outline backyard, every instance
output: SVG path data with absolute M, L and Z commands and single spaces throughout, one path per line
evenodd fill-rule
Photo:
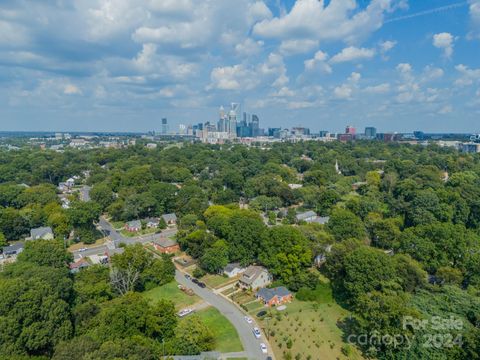
M 348 316 L 349 312 L 338 305 L 331 297 L 331 293 L 325 291 L 320 297 L 321 301 L 316 302 L 295 300 L 287 306 L 285 310 L 279 311 L 274 308 L 270 310 L 270 314 L 263 319 L 259 319 L 259 323 L 264 330 L 270 334 L 270 341 L 277 359 L 289 358 L 318 359 L 318 354 L 322 354 L 321 358 L 326 360 L 349 359 L 364 359 L 359 351 L 352 345 L 347 345 L 342 338 L 342 330 L 337 326 L 338 322 Z M 255 309 L 250 312 L 253 317 L 259 310 Z

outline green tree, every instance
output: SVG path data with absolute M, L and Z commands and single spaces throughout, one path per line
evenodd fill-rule
M 28 241 L 25 246 L 25 248 L 18 257 L 18 261 L 29 262 L 41 266 L 48 266 L 58 268 L 66 268 L 69 263 L 73 261 L 73 255 L 66 250 L 62 241 L 56 240 L 36 240 L 34 241 Z
M 360 240 L 364 239 L 366 234 L 365 227 L 361 219 L 351 212 L 347 210 L 339 208 L 337 208 L 332 211 L 329 221 L 327 225 L 327 230 L 334 236 L 337 241 L 341 241 L 351 238 L 361 239 Z
M 218 240 L 214 243 L 213 243 L 211 248 L 207 249 L 202 257 L 201 256 L 200 263 L 201 267 L 206 271 L 210 273 L 217 273 L 221 271 L 228 263 L 228 253 L 229 251 L 227 243 L 223 240 Z
M 196 355 L 201 352 L 213 350 L 215 344 L 214 337 L 209 328 L 203 324 L 197 315 L 192 315 L 180 322 L 176 330 L 176 336 L 174 341 L 173 339 L 173 346 L 176 354 Z

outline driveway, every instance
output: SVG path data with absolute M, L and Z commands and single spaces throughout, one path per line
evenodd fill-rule
M 267 355 L 263 354 L 260 349 L 260 342 L 267 343 L 263 333 L 261 339 L 256 339 L 253 334 L 253 327 L 257 325 L 247 323 L 244 318 L 245 314 L 233 304 L 221 296 L 215 294 L 208 288 L 201 288 L 189 280 L 187 280 L 182 272 L 178 270 L 176 270 L 175 278 L 178 283 L 190 288 L 205 301 L 219 310 L 231 323 L 236 329 L 244 348 L 244 352 L 243 352 L 248 359 L 257 360 L 266 359 Z

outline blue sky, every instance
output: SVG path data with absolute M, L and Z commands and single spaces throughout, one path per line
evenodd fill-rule
M 168 117 L 172 131 L 179 125 L 216 120 L 219 106 L 238 101 L 246 111 L 258 114 L 263 127 L 288 127 L 303 125 L 318 130 L 340 131 L 348 124 L 361 128 L 372 125 L 384 131 L 437 131 L 480 132 L 480 0 L 457 1 L 453 0 L 264 0 L 2 0 L 0 7 L 0 130 L 119 131 L 159 130 L 161 117 Z

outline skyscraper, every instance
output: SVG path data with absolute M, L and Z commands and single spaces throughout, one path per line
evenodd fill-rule
M 228 114 L 228 124 L 227 129 L 224 130 L 229 133 L 231 136 L 236 137 L 237 127 L 237 113 L 239 108 L 239 104 L 237 103 L 231 103 L 231 108 Z
M 356 131 L 355 127 L 351 126 L 352 125 L 347 125 L 345 133 L 347 134 L 351 134 L 353 136 L 355 135 Z
M 365 137 L 368 139 L 375 139 L 376 137 L 377 131 L 375 127 L 366 127 L 365 130 Z
M 164 135 L 166 135 L 168 132 L 168 127 L 167 118 L 162 118 L 161 121 L 162 126 L 161 130 L 161 134 Z
M 251 120 L 251 121 L 249 125 L 250 127 L 251 136 L 254 137 L 258 137 L 259 135 L 259 119 L 257 115 L 253 114 L 252 113 Z

